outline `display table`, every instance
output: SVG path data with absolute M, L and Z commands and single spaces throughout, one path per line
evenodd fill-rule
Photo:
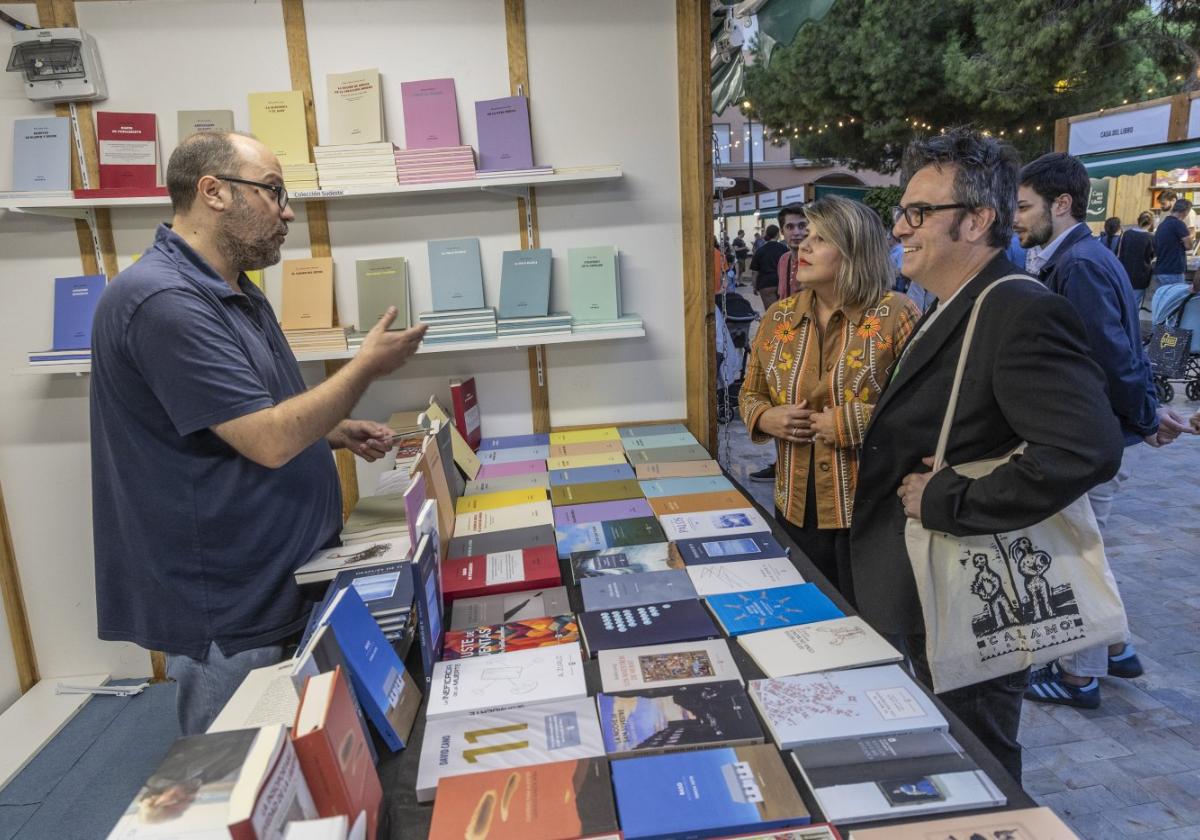
M 433 805 L 418 804 L 415 795 L 418 765 L 425 720 L 423 712 L 419 716 L 406 750 L 390 755 L 381 747 L 378 769 L 384 792 L 384 812 L 379 837 L 394 840 L 409 840 L 428 837 Z M 950 732 L 1008 799 L 1005 809 L 1037 807 L 1035 803 L 970 731 L 942 704 L 933 698 L 950 724 Z M 790 552 L 792 561 L 806 581 L 813 582 L 849 616 L 855 612 L 774 521 L 773 512 L 765 510 L 730 474 L 725 474 L 772 525 L 773 536 Z M 744 681 L 761 678 L 765 675 L 735 641 L 729 643 Z M 802 781 L 793 761 L 784 761 L 815 822 L 822 821 L 821 813 Z M 568 583 L 571 579 L 569 568 L 564 568 L 564 584 L 570 594 L 572 611 L 579 613 L 583 608 L 579 587 Z M 600 692 L 600 682 L 595 659 L 585 664 L 589 696 Z M 419 651 L 414 646 L 406 664 L 420 683 L 421 664 Z M 910 819 L 873 822 L 866 825 L 876 826 L 915 821 Z M 927 819 L 982 812 L 977 810 L 930 816 Z

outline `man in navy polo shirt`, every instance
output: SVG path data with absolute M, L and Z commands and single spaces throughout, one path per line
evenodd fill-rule
M 266 297 L 246 278 L 245 271 L 276 264 L 293 215 L 277 159 L 264 144 L 242 134 L 206 133 L 187 138 L 171 156 L 166 177 L 174 215 L 139 261 L 115 278 L 100 300 L 94 320 L 91 391 L 93 515 L 99 637 L 166 651 L 168 673 L 178 684 L 178 711 L 183 734 L 203 733 L 250 669 L 280 661 L 283 642 L 304 625 L 306 605 L 291 572 L 316 550 L 336 543 L 341 524 L 341 497 L 332 449 L 345 448 L 372 461 L 390 449 L 390 431 L 382 424 L 346 419 L 370 382 L 399 368 L 418 347 L 425 328 L 387 332 L 394 308 L 369 332 L 358 355 L 332 377 L 308 390 Z

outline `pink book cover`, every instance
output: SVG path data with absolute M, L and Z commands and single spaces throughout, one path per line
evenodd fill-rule
M 403 117 L 405 126 L 406 148 L 411 149 L 443 148 L 460 146 L 460 140 L 454 79 L 434 79 L 401 83 Z
M 96 137 L 99 149 L 99 165 L 100 187 L 105 189 L 118 188 L 141 190 L 153 190 L 157 185 L 157 138 L 156 115 L 152 113 L 126 113 L 97 111 L 96 115 Z
M 420 509 L 427 497 L 424 476 L 421 472 L 415 472 L 411 482 L 404 492 L 404 500 L 406 512 L 407 525 L 410 537 L 410 544 L 414 550 L 417 544 L 416 525 Z
M 514 475 L 521 475 L 533 473 L 542 473 L 547 472 L 546 462 L 542 460 L 528 460 L 494 464 L 486 464 L 481 466 L 475 480 L 487 478 L 496 478 Z
M 554 507 L 555 527 L 563 527 L 575 524 L 647 517 L 655 515 L 647 499 L 631 499 L 625 500 Z

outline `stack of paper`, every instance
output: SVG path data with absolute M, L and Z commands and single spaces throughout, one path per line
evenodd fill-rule
M 294 353 L 303 354 L 326 352 L 345 352 L 348 348 L 345 330 L 341 327 L 334 327 L 325 329 L 285 330 L 285 336 Z
M 429 344 L 476 340 L 486 340 L 495 339 L 497 335 L 497 322 L 494 309 L 489 307 L 485 308 L 419 313 L 419 323 L 428 324 L 429 328 L 424 338 L 424 343 Z
M 446 148 L 396 150 L 394 154 L 395 173 L 400 184 L 409 184 L 469 180 L 475 178 L 476 174 L 474 152 L 471 146 L 458 146 Z
M 319 189 L 318 170 L 316 165 L 309 163 L 300 163 L 296 164 L 280 164 L 285 185 L 290 192 L 296 192 Z
M 388 142 L 314 146 L 314 154 L 321 184 L 326 189 L 368 189 L 374 187 L 394 187 L 397 183 L 394 155 L 395 146 Z
M 550 315 L 518 318 L 502 318 L 497 321 L 497 331 L 499 336 L 513 336 L 568 333 L 572 333 L 572 316 L 568 313 L 555 313 Z
M 636 314 L 628 314 L 612 320 L 582 321 L 576 320 L 573 324 L 573 333 L 605 332 L 616 330 L 643 330 L 643 322 L 640 316 Z

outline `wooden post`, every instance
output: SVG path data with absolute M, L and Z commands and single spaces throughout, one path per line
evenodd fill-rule
M 527 54 L 525 0 L 504 0 L 506 38 L 510 85 L 510 95 L 530 96 Z M 548 382 L 547 349 L 544 344 L 528 348 L 528 361 L 533 433 L 545 433 L 550 431 L 549 389 Z M 527 198 L 517 198 L 518 225 L 522 249 L 539 248 L 540 244 L 535 189 L 530 185 Z
M 40 680 L 32 638 L 28 621 L 11 534 L 3 498 L 2 488 L 0 488 L 0 588 L 18 675 L 20 689 L 23 694 Z
M 711 101 L 707 55 L 708 37 L 706 7 L 691 0 L 676 0 L 677 52 L 678 56 L 682 258 L 684 298 L 685 374 L 688 427 L 711 452 L 716 448 L 714 305 L 709 248 L 712 182 L 709 134 Z
M 1054 150 L 1057 152 L 1064 153 L 1068 152 L 1069 147 L 1070 122 L 1069 118 L 1061 118 L 1055 121 Z
M 1171 142 L 1179 142 L 1187 139 L 1190 111 L 1191 99 L 1188 92 L 1182 92 L 1172 97 L 1167 140 Z
M 301 91 L 304 99 L 308 144 L 311 149 L 318 139 L 303 0 L 281 0 L 292 89 Z M 312 257 L 331 257 L 332 251 L 325 202 L 308 200 L 305 204 Z M 337 450 L 335 457 L 342 492 L 343 518 L 347 517 L 359 499 L 356 463 L 353 454 L 347 450 Z M 346 363 L 341 360 L 325 361 L 325 374 L 330 377 Z M 337 309 L 334 305 L 334 319 L 337 324 Z

